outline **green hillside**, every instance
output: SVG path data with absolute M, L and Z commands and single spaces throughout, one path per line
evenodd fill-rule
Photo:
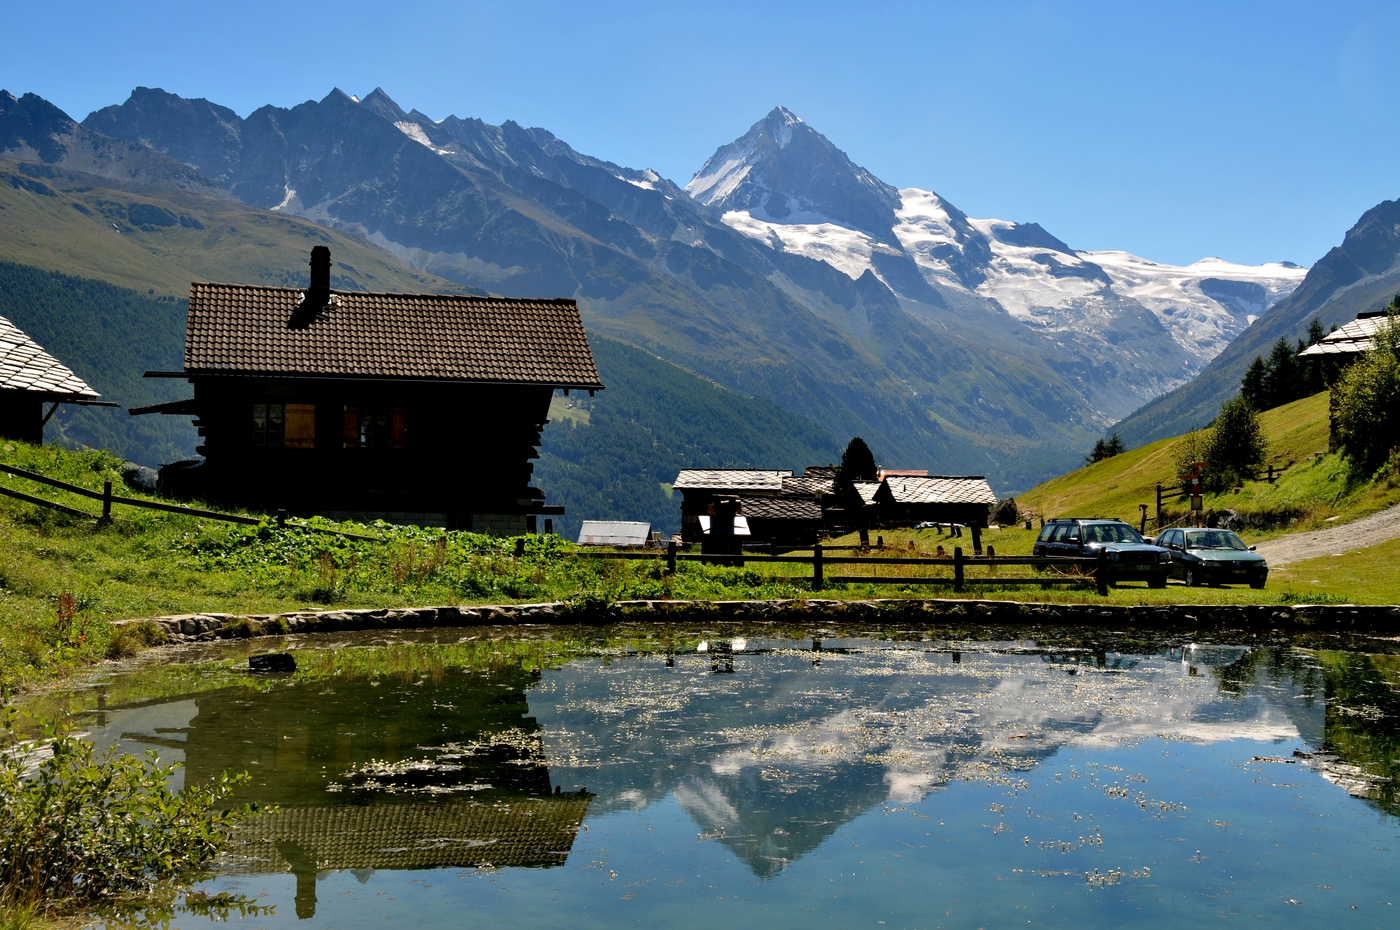
M 111 180 L 47 165 L 0 158 L 0 260 L 102 280 L 152 296 L 187 297 L 191 280 L 294 286 L 305 285 L 310 248 L 328 244 L 334 260 L 332 286 L 349 290 L 462 293 L 478 291 L 433 275 L 410 270 L 379 249 L 306 220 L 250 207 L 229 196 L 162 185 L 127 191 Z
M 1269 462 L 1284 470 L 1274 483 L 1255 481 L 1222 493 L 1205 495 L 1203 502 L 1208 511 L 1235 511 L 1251 523 L 1250 542 L 1289 532 L 1303 531 L 1362 517 L 1400 502 L 1400 475 L 1383 475 L 1373 482 L 1355 478 L 1340 454 L 1328 452 L 1328 394 L 1324 392 L 1260 414 L 1260 422 L 1269 444 Z M 1148 444 L 1048 481 L 1017 498 L 1019 503 L 1044 516 L 1115 516 L 1137 525 L 1141 517 L 1140 504 L 1149 504 L 1149 518 L 1155 509 L 1155 485 L 1180 485 L 1175 465 L 1181 436 Z M 1189 503 L 1185 497 L 1174 495 L 1163 501 L 1169 516 L 1185 516 Z M 1029 551 L 1030 542 L 1013 536 L 1016 547 Z

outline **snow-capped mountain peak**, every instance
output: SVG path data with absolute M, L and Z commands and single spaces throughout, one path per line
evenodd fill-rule
M 724 213 L 739 212 L 762 222 L 790 225 L 818 225 L 830 223 L 861 231 L 871 238 L 894 245 L 891 232 L 899 199 L 897 191 L 857 165 L 819 133 L 786 108 L 779 106 L 753 125 L 744 136 L 718 149 L 685 188 L 691 197 Z
M 826 262 L 855 280 L 870 271 L 903 298 L 926 302 L 929 288 L 982 300 L 1033 328 L 1085 346 L 1093 356 L 1112 351 L 1119 340 L 1113 329 L 1126 327 L 1137 338 L 1162 340 L 1161 364 L 1171 368 L 1170 382 L 1143 382 L 1144 398 L 1191 377 L 1258 316 L 1297 287 L 1307 270 L 1286 262 L 1247 267 L 1212 257 L 1181 267 L 1155 263 L 1123 251 L 1079 252 L 1037 224 L 970 218 L 933 191 L 914 188 L 896 190 L 853 162 L 812 127 L 783 107 L 776 107 L 739 139 L 719 149 L 685 188 L 694 199 L 720 210 L 723 223 L 773 248 Z

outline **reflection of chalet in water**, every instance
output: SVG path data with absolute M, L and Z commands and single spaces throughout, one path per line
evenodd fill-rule
M 43 427 L 60 404 L 116 406 L 99 400 L 100 395 L 7 319 L 0 317 L 0 438 L 42 444 Z M 51 404 L 47 412 L 42 411 L 45 403 Z
M 140 710 L 118 712 L 137 716 L 117 724 L 124 738 L 183 752 L 186 783 L 204 782 L 226 771 L 250 772 L 251 783 L 236 789 L 235 802 L 280 806 L 280 812 L 249 817 L 235 833 L 228 854 L 237 871 L 294 873 L 297 879 L 296 912 L 300 918 L 315 914 L 317 873 L 340 870 L 563 866 L 594 796 L 575 785 L 553 785 L 525 694 L 538 678 L 514 664 L 485 674 L 439 667 L 399 674 L 328 674 L 305 681 L 274 679 L 268 689 L 229 687 L 193 696 L 185 726 L 154 720 L 149 733 L 137 733 Z
M 193 399 L 131 411 L 197 416 L 203 464 L 164 467 L 161 484 L 168 493 L 267 510 L 438 525 L 504 534 L 525 533 L 529 515 L 563 512 L 544 505 L 542 492 L 530 486 L 532 464 L 555 389 L 602 389 L 575 301 L 331 291 L 329 249 L 313 248 L 311 285 L 304 293 L 292 288 L 194 283 L 191 290 L 183 372 L 152 375 L 185 378 L 193 385 Z

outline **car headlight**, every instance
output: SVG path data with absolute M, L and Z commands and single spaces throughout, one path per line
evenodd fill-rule
M 1109 551 L 1107 554 L 1107 559 L 1111 561 L 1119 561 L 1121 557 L 1120 553 L 1117 551 Z
M 1172 559 L 1170 552 L 1166 551 L 1158 552 L 1158 563 L 1170 563 Z

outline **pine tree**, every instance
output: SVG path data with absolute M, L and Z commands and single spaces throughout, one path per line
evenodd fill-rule
M 1269 407 L 1265 392 L 1270 372 L 1267 364 L 1262 356 L 1257 356 L 1250 365 L 1243 379 L 1240 394 L 1256 409 L 1263 410 Z
M 852 439 L 843 453 L 839 474 L 844 481 L 875 481 L 877 477 L 877 467 L 873 454 L 863 439 L 857 436 Z

